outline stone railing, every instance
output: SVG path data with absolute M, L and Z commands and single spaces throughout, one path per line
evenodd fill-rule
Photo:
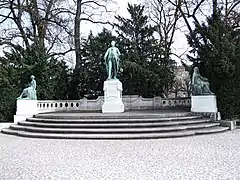
M 47 112 L 64 111 L 68 110 L 69 111 L 79 110 L 80 108 L 80 101 L 78 100 L 46 100 L 38 100 L 37 104 L 37 108 L 39 113 Z
M 37 103 L 37 109 L 38 113 L 52 112 L 59 111 L 80 111 L 78 110 L 87 111 L 100 111 L 102 107 L 104 99 L 103 96 L 101 96 L 94 100 L 89 100 L 85 98 L 78 100 L 38 100 Z M 149 98 L 143 98 L 140 96 L 133 95 L 131 96 L 123 96 L 123 101 L 125 108 L 123 109 L 128 110 L 150 109 L 161 109 L 165 108 L 184 107 L 189 107 L 191 106 L 191 102 L 190 98 L 163 98 L 159 97 Z
M 14 115 L 14 123 L 26 120 L 26 118 L 31 117 L 35 114 L 42 113 L 62 111 L 101 111 L 104 100 L 103 95 L 94 100 L 89 100 L 85 98 L 78 100 L 17 100 L 17 108 L 16 115 Z M 131 96 L 123 96 L 122 98 L 124 105 L 124 110 L 130 110 L 153 109 L 162 109 L 166 108 L 185 107 L 191 107 L 191 102 L 190 98 L 163 98 L 159 97 L 149 98 L 143 98 L 140 96 L 133 95 Z

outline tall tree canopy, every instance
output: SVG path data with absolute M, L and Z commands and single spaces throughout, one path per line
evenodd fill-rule
M 103 57 L 104 57 L 104 54 L 109 46 L 111 41 L 116 39 L 109 30 L 103 28 L 102 32 L 99 33 L 95 36 L 94 37 L 91 31 L 87 39 L 83 39 L 82 56 L 83 68 L 80 85 L 81 84 L 79 88 L 81 96 L 87 95 L 90 98 L 95 98 L 101 95 L 103 95 L 103 84 L 107 77 L 106 70 Z
M 121 62 L 123 70 L 120 76 L 125 86 L 124 93 L 129 94 L 138 94 L 144 96 L 148 96 L 161 95 L 169 87 L 172 82 L 173 74 L 169 67 L 163 65 L 162 53 L 163 47 L 159 47 L 159 42 L 153 35 L 155 28 L 148 24 L 148 16 L 144 15 L 144 6 L 135 4 L 133 5 L 129 4 L 127 9 L 129 13 L 131 18 L 125 18 L 120 16 L 116 16 L 118 23 L 114 25 L 116 26 L 119 40 L 120 51 L 122 52 L 122 62 Z
M 207 22 L 202 24 L 195 23 L 195 29 L 189 34 L 188 39 L 189 43 L 192 48 L 191 52 L 196 54 L 196 57 L 190 57 L 190 60 L 193 62 L 194 66 L 199 66 L 202 74 L 210 79 L 212 91 L 216 93 L 218 101 L 218 106 L 224 118 L 232 118 L 240 115 L 240 101 L 236 98 L 240 91 L 240 50 L 240 39 L 239 28 L 236 28 L 228 18 L 222 14 L 221 10 L 214 0 L 213 7 L 213 12 L 211 16 L 207 18 Z

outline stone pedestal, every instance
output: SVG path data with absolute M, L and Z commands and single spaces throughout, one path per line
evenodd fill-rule
M 37 108 L 37 100 L 17 100 L 17 108 L 16 115 L 14 115 L 14 123 L 18 123 L 17 122 L 26 120 L 26 118 L 31 117 L 33 117 L 33 115 L 38 113 Z
M 111 79 L 104 82 L 104 88 L 103 86 L 104 94 L 104 102 L 102 108 L 102 112 L 105 113 L 119 113 L 124 112 L 124 105 L 122 101 L 122 84 L 119 80 L 115 80 Z
M 216 96 L 214 95 L 200 95 L 198 96 L 192 96 L 191 99 L 191 112 L 202 113 L 217 113 L 217 107 Z
M 233 130 L 236 129 L 237 126 L 236 121 L 237 120 L 221 120 L 220 122 L 220 126 L 227 127 L 229 127 L 229 130 Z

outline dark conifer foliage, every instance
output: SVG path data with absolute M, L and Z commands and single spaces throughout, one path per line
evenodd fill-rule
M 150 26 L 148 17 L 144 13 L 144 6 L 133 4 L 135 5 L 128 4 L 128 11 L 130 15 L 129 19 L 120 16 L 116 16 L 118 23 L 114 25 L 116 26 L 120 45 L 123 54 L 122 57 L 122 66 L 123 70 L 120 76 L 125 86 L 124 91 L 125 94 L 137 94 L 146 97 L 158 96 L 161 95 L 167 91 L 173 81 L 173 74 L 171 70 L 171 64 L 170 66 L 171 59 L 169 59 L 169 66 L 165 66 L 164 58 L 163 60 L 162 56 L 163 52 L 163 48 L 159 44 L 158 40 L 154 36 L 155 27 Z
M 52 58 L 47 59 L 47 54 L 42 53 L 35 49 L 32 49 L 30 54 L 26 51 L 19 51 L 13 50 L 10 52 L 5 52 L 5 57 L 0 57 L 0 97 L 2 102 L 0 106 L 0 120 L 12 120 L 13 116 L 15 112 L 15 108 L 16 99 L 20 94 L 23 89 L 27 87 L 27 86 L 30 81 L 30 77 L 32 74 L 36 77 L 37 85 L 37 98 L 43 100 L 47 100 L 68 99 L 68 71 L 69 73 L 68 67 L 65 62 Z
M 221 13 L 220 9 L 216 9 L 212 15 L 207 18 L 207 22 L 200 25 L 195 24 L 195 29 L 192 34 L 188 34 L 188 41 L 192 48 L 191 52 L 197 55 L 194 57 L 189 57 L 192 62 L 194 66 L 200 66 L 201 74 L 205 76 L 210 80 L 211 84 L 211 88 L 217 96 L 219 110 L 220 110 L 224 118 L 232 118 L 240 116 L 240 101 L 238 97 L 240 92 L 240 50 L 240 37 L 239 30 L 230 25 L 230 23 L 225 20 Z M 193 40 L 197 39 L 198 41 Z

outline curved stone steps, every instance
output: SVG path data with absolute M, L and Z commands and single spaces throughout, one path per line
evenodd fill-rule
M 51 138 L 74 139 L 130 139 L 163 138 L 179 137 L 202 134 L 221 132 L 228 130 L 226 127 L 219 127 L 219 122 L 210 122 L 210 119 L 206 119 L 201 116 L 192 115 L 190 112 L 178 110 L 167 111 L 161 110 L 155 111 L 136 111 L 112 114 L 98 113 L 80 113 L 74 112 L 56 113 L 38 114 L 31 118 L 27 118 L 26 121 L 18 122 L 18 124 L 14 124 L 6 129 L 2 129 L 2 133 L 28 137 Z
M 62 139 L 94 139 L 98 140 L 105 139 L 143 139 L 164 138 L 172 138 L 188 136 L 205 134 L 218 133 L 223 132 L 228 130 L 228 127 L 213 127 L 210 129 L 199 129 L 187 131 L 168 132 L 164 133 L 147 133 L 131 134 L 127 133 L 123 134 L 66 134 L 46 133 L 41 133 L 31 132 L 21 131 L 10 129 L 2 129 L 2 133 L 20 136 L 24 137 L 41 138 Z
M 139 111 L 137 111 L 137 113 L 130 112 L 122 113 L 52 113 L 40 114 L 34 115 L 35 118 L 46 119 L 70 119 L 68 120 L 75 119 L 81 119 L 85 120 L 92 119 L 99 119 L 97 120 L 106 119 L 142 119 L 161 118 L 171 118 L 186 117 L 191 116 L 191 113 L 189 112 L 177 112 L 159 113 L 160 112 L 152 113 L 146 113 Z
M 98 122 L 94 123 L 90 123 L 86 121 L 81 123 L 70 123 L 66 120 L 61 123 L 46 122 L 30 121 L 26 121 L 18 122 L 19 125 L 25 126 L 42 127 L 61 128 L 125 128 L 146 127 L 161 127 L 168 126 L 187 125 L 203 123 L 206 123 L 211 121 L 208 119 L 196 119 L 194 120 L 188 120 L 168 121 L 162 121 L 164 122 L 159 121 L 148 123 L 150 122 L 138 122 L 140 123 L 132 122 L 124 122 L 120 121 L 119 123 L 100 123 Z
M 26 122 L 27 121 L 32 122 L 52 123 L 74 123 L 72 124 L 79 123 L 121 123 L 140 123 L 147 122 L 145 123 L 164 122 L 173 121 L 190 120 L 199 119 L 202 117 L 200 116 L 192 116 L 174 117 L 166 117 L 144 118 L 121 118 L 117 118 L 117 116 L 114 117 L 116 118 L 109 118 L 105 119 L 101 118 L 81 119 L 73 118 L 68 119 L 67 117 L 65 118 L 62 117 L 62 119 L 57 116 L 56 117 L 52 116 L 52 118 L 49 118 L 47 115 L 44 119 L 42 116 L 40 117 L 27 118 Z
M 99 134 L 103 133 L 105 134 L 120 133 L 118 134 L 125 133 L 155 133 L 159 132 L 164 133 L 162 132 L 179 131 L 190 130 L 197 129 L 210 128 L 215 126 L 219 126 L 219 123 L 199 123 L 201 124 L 185 125 L 176 126 L 164 127 L 147 127 L 119 128 L 108 128 L 110 127 L 102 128 L 49 128 L 43 127 L 45 128 L 39 127 L 23 126 L 15 124 L 11 125 L 9 129 L 17 130 L 33 132 L 52 133 L 64 133 L 62 134 L 69 133 L 76 133 L 85 134 L 83 133 L 90 134 L 88 133 L 95 134 Z

